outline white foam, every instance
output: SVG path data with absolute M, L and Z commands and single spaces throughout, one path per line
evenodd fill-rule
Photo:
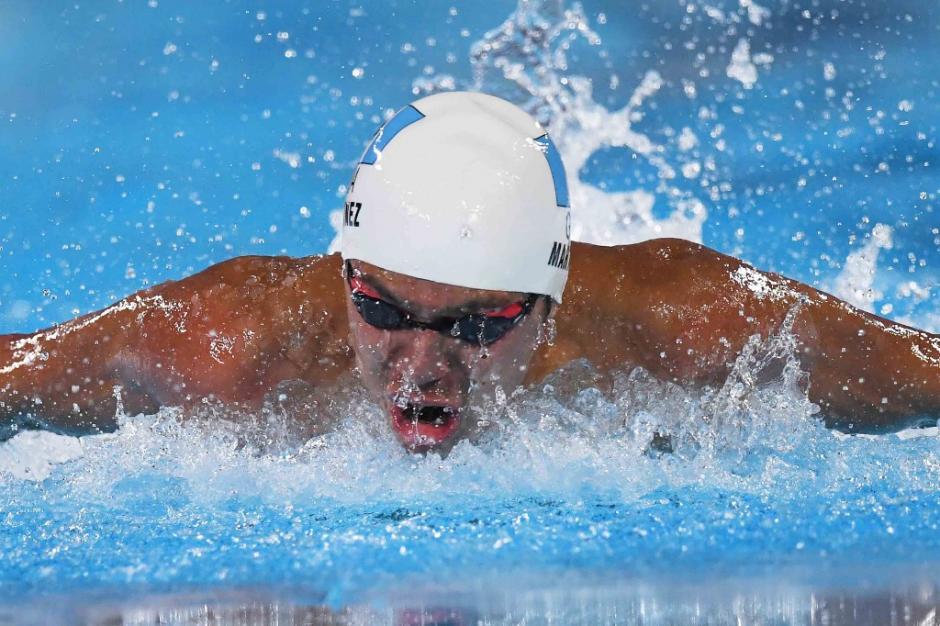
M 34 481 L 42 481 L 48 477 L 56 465 L 75 460 L 83 456 L 83 448 L 78 438 L 41 431 L 29 431 L 19 433 L 6 442 L 0 443 L 0 476 L 6 474 L 18 479 Z
M 296 435 L 305 429 L 274 412 L 245 417 L 220 409 L 183 420 L 180 411 L 165 408 L 156 415 L 123 418 L 117 433 L 75 439 L 47 433 L 21 433 L 0 447 L 0 481 L 43 481 L 45 491 L 59 493 L 75 510 L 107 500 L 110 506 L 133 504 L 157 485 L 173 485 L 173 497 L 183 497 L 197 508 L 218 506 L 232 498 L 260 500 L 278 508 L 327 500 L 340 503 L 435 502 L 454 507 L 465 499 L 529 497 L 533 494 L 577 500 L 589 493 L 604 493 L 620 501 L 632 501 L 658 490 L 700 486 L 784 498 L 798 498 L 801 492 L 890 489 L 890 485 L 935 484 L 940 478 L 940 449 L 935 429 L 891 437 L 847 437 L 826 429 L 803 391 L 807 382 L 795 356 L 795 338 L 785 329 L 772 338 L 751 337 L 722 386 L 694 390 L 656 379 L 642 369 L 622 373 L 608 393 L 594 388 L 594 371 L 585 363 L 574 363 L 533 389 L 517 391 L 480 409 L 492 426 L 477 443 L 461 442 L 447 457 L 410 455 L 396 440 L 385 416 L 356 388 L 332 395 L 332 405 L 308 416 L 311 422 L 337 422 L 335 427 L 310 437 Z M 649 446 L 655 435 L 669 435 L 672 453 L 660 454 Z M 152 493 L 157 500 L 169 498 L 170 493 Z
M 864 244 L 849 254 L 843 264 L 843 268 L 833 281 L 831 290 L 834 295 L 857 307 L 870 312 L 874 312 L 874 304 L 883 298 L 884 294 L 875 287 L 878 259 L 881 250 L 892 248 L 892 228 L 884 224 L 876 224 Z

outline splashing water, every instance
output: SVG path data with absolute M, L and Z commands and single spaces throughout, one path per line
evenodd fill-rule
M 673 183 L 677 177 L 696 178 L 705 170 L 702 189 L 716 169 L 716 156 L 705 154 L 702 160 L 690 159 L 688 152 L 699 143 L 689 127 L 674 135 L 670 146 L 658 142 L 636 128 L 645 117 L 644 106 L 655 97 L 666 79 L 658 69 L 647 70 L 621 109 L 609 110 L 593 98 L 593 79 L 575 73 L 569 62 L 569 51 L 580 41 L 597 48 L 602 43 L 578 2 L 568 6 L 561 0 L 521 0 L 515 12 L 501 25 L 487 33 L 471 47 L 470 58 L 474 79 L 464 86 L 448 74 L 414 80 L 415 95 L 459 87 L 499 94 L 522 106 L 549 129 L 562 154 L 568 175 L 572 206 L 572 239 L 604 245 L 632 243 L 658 237 L 678 237 L 698 242 L 702 241 L 702 227 L 708 214 L 705 204 L 691 191 Z M 582 179 L 582 172 L 592 156 L 611 148 L 623 150 L 654 168 L 658 179 L 653 187 L 620 192 L 603 189 Z M 767 66 L 774 60 L 766 52 L 751 57 L 747 38 L 741 38 L 729 61 L 728 76 L 750 86 L 758 79 L 755 63 Z M 737 11 L 726 12 L 706 6 L 707 15 L 727 28 L 723 36 L 734 35 L 743 16 L 758 27 L 769 18 L 770 12 L 754 2 L 742 1 Z M 670 204 L 666 216 L 654 212 L 658 195 Z M 687 96 L 695 97 L 694 83 L 684 81 Z M 722 181 L 715 177 L 712 189 L 722 186 Z M 721 125 L 716 123 L 711 130 L 719 136 Z M 709 115 L 707 107 L 702 106 L 700 117 Z M 741 77 L 745 61 L 747 77 Z M 615 73 L 610 81 L 620 82 Z
M 643 117 L 642 107 L 662 86 L 664 80 L 657 70 L 648 71 L 623 108 L 611 112 L 593 99 L 591 79 L 570 72 L 567 52 L 580 38 L 597 47 L 602 40 L 590 27 L 579 3 L 567 7 L 561 0 L 523 0 L 503 24 L 487 33 L 470 48 L 473 81 L 465 85 L 450 75 L 422 76 L 415 80 L 413 91 L 416 96 L 460 88 L 501 95 L 521 106 L 547 127 L 562 154 L 568 176 L 572 211 L 572 236 L 574 240 L 607 245 L 631 243 L 657 237 L 679 237 L 695 241 L 702 240 L 702 225 L 708 214 L 704 204 L 690 193 L 669 183 L 678 176 L 677 169 L 665 155 L 669 149 L 633 128 Z M 660 182 L 654 190 L 640 189 L 621 192 L 606 191 L 582 180 L 580 174 L 590 157 L 603 148 L 627 148 L 655 168 Z M 665 219 L 654 215 L 655 192 L 667 197 L 674 208 Z M 673 149 L 677 151 L 688 151 L 691 131 L 685 128 L 683 138 Z M 342 214 L 334 210 L 329 219 L 338 233 Z M 338 234 L 328 249 L 333 253 L 339 249 Z
M 878 257 L 881 250 L 888 250 L 892 248 L 892 227 L 882 224 L 876 224 L 869 236 L 868 241 L 858 249 L 849 254 L 840 273 L 834 282 L 832 292 L 836 296 L 857 307 L 873 313 L 873 304 L 883 297 L 883 293 L 877 290 L 874 285 L 876 274 Z
M 702 203 L 668 184 L 676 175 L 675 169 L 663 156 L 664 148 L 633 128 L 642 117 L 642 106 L 661 89 L 663 79 L 657 70 L 648 71 L 633 92 L 626 106 L 611 112 L 592 98 L 592 80 L 569 72 L 567 52 L 579 37 L 593 46 L 601 45 L 601 39 L 590 27 L 581 7 L 577 3 L 568 8 L 559 0 L 520 2 L 516 11 L 500 26 L 486 34 L 470 51 L 475 78 L 471 88 L 505 95 L 535 115 L 550 131 L 563 156 L 566 167 L 573 210 L 572 239 L 601 244 L 625 244 L 663 236 L 674 236 L 701 242 L 701 227 L 707 213 Z M 589 158 L 599 150 L 608 147 L 627 148 L 655 167 L 659 177 L 659 190 L 676 198 L 676 208 L 667 218 L 659 219 L 653 216 L 655 197 L 649 190 L 639 189 L 627 192 L 607 192 L 583 181 L 579 175 Z
M 263 585 L 302 584 L 317 590 L 319 601 L 340 605 L 355 601 L 410 576 L 425 581 L 493 570 L 547 571 L 553 568 L 598 570 L 614 563 L 630 563 L 631 571 L 666 574 L 723 564 L 737 569 L 777 567 L 801 554 L 839 562 L 904 556 L 915 543 L 920 551 L 940 548 L 936 534 L 923 532 L 940 522 L 940 513 L 928 504 L 940 474 L 940 449 L 935 438 L 844 437 L 825 429 L 815 418 L 816 407 L 805 399 L 792 336 L 785 330 L 768 339 L 753 338 L 721 388 L 690 391 L 652 378 L 642 370 L 624 373 L 606 393 L 593 386 L 594 374 L 587 363 L 574 363 L 533 390 L 518 390 L 488 409 L 493 428 L 479 444 L 460 443 L 447 457 L 410 455 L 395 440 L 381 412 L 356 391 L 339 393 L 324 419 L 339 421 L 335 428 L 305 440 L 286 438 L 276 414 L 248 426 L 214 416 L 183 420 L 176 411 L 124 418 L 117 433 L 76 439 L 25 433 L 0 446 L 0 497 L 5 504 L 5 530 L 0 536 L 0 579 L 7 590 L 145 588 L 215 583 Z M 779 374 L 761 383 L 771 363 L 784 364 Z

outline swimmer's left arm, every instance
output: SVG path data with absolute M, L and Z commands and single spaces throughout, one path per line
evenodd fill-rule
M 807 393 L 810 400 L 819 405 L 827 425 L 852 432 L 883 432 L 913 426 L 923 419 L 940 416 L 940 337 L 871 314 L 812 287 L 775 274 L 761 272 L 738 260 L 698 246 L 690 276 L 689 292 L 698 296 L 707 322 L 698 333 L 699 340 L 710 341 L 712 345 L 700 346 L 702 352 L 721 353 L 729 343 L 738 351 L 755 332 L 765 338 L 776 332 L 793 332 L 799 364 L 809 375 Z
M 853 432 L 884 432 L 936 421 L 940 414 L 940 336 L 896 323 L 856 308 L 828 294 L 797 284 L 807 297 L 807 304 L 798 312 L 793 329 L 800 342 L 800 362 L 810 374 L 808 394 L 811 400 L 819 405 L 829 426 Z
M 620 319 L 611 336 L 590 351 L 606 358 L 608 368 L 627 361 L 643 366 L 658 377 L 682 383 L 720 384 L 751 337 L 767 338 L 778 332 L 792 332 L 801 367 L 809 374 L 807 394 L 819 406 L 828 425 L 855 432 L 880 432 L 913 426 L 923 418 L 940 417 L 940 337 L 883 319 L 809 286 L 778 275 L 762 272 L 739 260 L 687 241 L 665 239 L 612 249 L 591 251 L 590 257 L 601 260 L 587 270 L 585 282 L 596 281 L 587 291 L 598 294 L 619 293 L 620 297 L 611 298 L 618 310 L 611 313 Z M 775 370 L 770 366 L 763 376 L 772 376 Z

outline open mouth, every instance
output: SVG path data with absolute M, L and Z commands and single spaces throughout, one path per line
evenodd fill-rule
M 441 405 L 422 405 L 409 403 L 403 407 L 392 405 L 391 410 L 393 428 L 406 446 L 413 449 L 425 449 L 434 447 L 444 442 L 456 432 L 459 426 L 459 408 Z

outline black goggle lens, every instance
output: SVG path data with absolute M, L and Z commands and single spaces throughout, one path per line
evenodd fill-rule
M 353 301 L 359 313 L 368 324 L 384 330 L 396 330 L 406 327 L 406 319 L 402 312 L 396 307 L 379 299 L 372 298 L 361 293 L 353 292 Z
M 410 316 L 393 305 L 382 300 L 368 296 L 360 292 L 353 291 L 352 298 L 358 312 L 367 323 L 377 328 L 385 330 L 397 330 L 411 328 L 424 328 L 439 331 L 461 340 L 481 345 L 488 345 L 498 340 L 516 325 L 531 309 L 536 297 L 531 295 L 524 303 L 522 312 L 513 317 L 493 317 L 477 314 L 470 314 L 459 318 L 443 320 L 437 323 L 423 323 L 411 320 Z
M 496 317 L 489 317 L 482 315 L 469 315 L 458 319 L 454 326 L 456 336 L 464 340 L 486 345 L 495 342 L 510 330 L 524 314 L 520 315 L 514 318 Z

